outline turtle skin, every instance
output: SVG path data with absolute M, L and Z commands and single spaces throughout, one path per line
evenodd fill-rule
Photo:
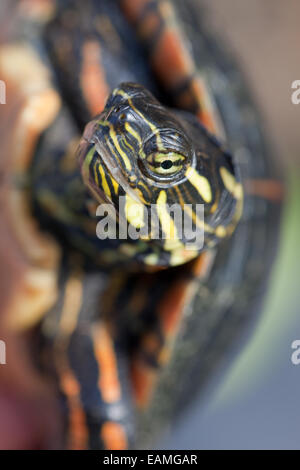
M 220 116 L 219 134 L 225 137 L 239 171 L 245 192 L 243 214 L 234 235 L 200 258 L 198 276 L 194 275 L 194 262 L 160 272 L 137 273 L 130 270 L 107 269 L 104 256 L 97 260 L 90 242 L 79 237 L 76 222 L 78 213 L 87 220 L 93 219 L 93 200 L 83 186 L 73 155 L 84 126 L 102 107 L 87 93 L 82 93 L 82 47 L 88 38 L 101 45 L 102 64 L 110 90 L 123 81 L 141 83 L 163 103 L 178 106 L 176 98 L 181 90 L 172 89 L 150 65 L 151 52 L 155 46 L 155 39 L 145 40 L 139 34 L 138 27 L 141 21 L 133 26 L 125 18 L 118 2 L 60 2 L 52 20 L 45 24 L 25 19 L 18 35 L 33 47 L 38 58 L 50 75 L 46 80 L 51 98 L 45 92 L 48 118 L 40 126 L 30 155 L 15 167 L 14 183 L 27 201 L 21 212 L 37 223 L 38 245 L 44 245 L 46 254 L 40 256 L 37 275 L 49 274 L 38 307 L 33 306 L 31 297 L 21 313 L 16 306 L 21 303 L 22 296 L 16 296 L 9 312 L 15 329 L 34 331 L 30 346 L 39 354 L 35 365 L 58 386 L 57 399 L 65 428 L 61 445 L 76 448 L 115 448 L 151 446 L 158 430 L 178 417 L 209 378 L 230 347 L 246 330 L 260 311 L 277 243 L 280 215 L 281 187 L 275 165 L 261 135 L 261 125 L 237 68 L 206 30 L 196 2 L 175 2 L 178 18 L 188 37 L 196 70 L 208 83 L 216 115 Z M 173 311 L 177 291 L 182 289 L 184 301 L 179 323 L 173 332 L 171 358 L 163 368 L 155 353 L 132 387 L 130 369 L 139 357 L 149 337 L 160 325 L 160 317 L 154 313 L 163 298 L 168 315 Z M 115 399 L 107 398 L 111 388 L 109 383 L 98 385 L 99 361 L 103 360 L 103 351 L 94 351 L 89 334 L 90 329 L 100 318 L 109 318 L 109 326 L 115 328 L 112 341 L 103 330 L 95 328 L 96 340 L 103 344 L 107 363 L 111 360 L 117 363 L 119 389 Z M 71 337 L 61 335 L 63 311 L 78 309 L 79 327 Z M 154 394 L 142 409 L 135 407 L 151 392 L 153 369 L 158 376 Z M 100 430 L 107 421 L 117 423 L 119 427 L 108 426 L 100 439 Z M 76 217 L 67 218 L 73 213 L 56 210 L 65 207 L 76 209 Z M 26 233 L 27 229 L 22 226 L 23 216 L 16 225 Z M 34 38 L 28 36 L 28 22 L 34 32 Z M 106 256 L 109 265 L 113 254 L 111 250 Z M 78 189 L 69 193 L 70 182 Z M 191 110 L 185 104 L 181 106 L 197 114 L 197 108 Z M 81 394 L 74 390 L 80 382 Z M 29 238 L 30 246 L 35 238 Z M 150 9 L 157 3 L 151 2 Z

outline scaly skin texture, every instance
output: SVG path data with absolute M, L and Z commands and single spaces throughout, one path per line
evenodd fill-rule
M 99 448 L 120 449 L 148 444 L 157 429 L 187 403 L 239 329 L 243 319 L 250 315 L 255 294 L 266 278 L 271 252 L 269 247 L 271 236 L 276 235 L 277 202 L 280 198 L 280 185 L 271 178 L 256 119 L 231 65 L 216 51 L 210 57 L 211 44 L 197 19 L 182 7 L 181 16 L 192 32 L 194 54 L 190 54 L 169 2 L 140 0 L 115 2 L 90 0 L 86 3 L 62 1 L 60 10 L 44 28 L 38 14 L 22 22 L 39 20 L 31 25 L 40 41 L 37 51 L 28 42 L 0 47 L 0 69 L 5 79 L 19 90 L 21 99 L 9 148 L 13 161 L 12 177 L 7 193 L 10 221 L 18 249 L 24 260 L 24 273 L 7 311 L 10 326 L 21 331 L 35 329 L 32 343 L 38 352 L 38 366 L 53 388 L 64 428 L 59 445 L 70 448 Z M 158 203 L 159 230 L 163 232 L 174 223 L 166 210 L 166 202 L 205 203 L 205 249 L 185 250 L 186 239 L 175 237 L 175 245 L 168 240 L 153 242 L 144 238 L 133 242 L 99 240 L 96 236 L 96 205 L 106 201 L 137 228 L 144 222 L 120 210 L 117 198 L 124 195 L 129 206 L 135 201 L 147 210 L 151 202 Z M 232 154 L 203 128 L 200 121 L 220 136 L 226 133 Z M 141 420 L 137 434 L 135 419 L 138 409 Z M 242 214 L 243 187 L 245 191 L 245 209 Z M 88 124 L 75 156 L 84 126 Z M 205 86 L 210 78 L 211 91 Z

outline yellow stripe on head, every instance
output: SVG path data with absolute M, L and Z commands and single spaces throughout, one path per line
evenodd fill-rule
M 110 123 L 110 129 L 109 133 L 111 138 L 113 142 L 115 147 L 119 153 L 124 163 L 127 170 L 130 171 L 132 168 L 131 163 L 128 157 L 125 152 L 121 149 L 118 139 L 113 126 Z
M 210 203 L 212 200 L 212 196 L 211 187 L 208 180 L 203 176 L 198 173 L 194 168 L 190 167 L 186 171 L 185 175 L 189 182 L 193 185 L 200 195 L 203 200 L 207 203 Z
M 241 183 L 238 183 L 235 178 L 225 167 L 220 167 L 220 172 L 224 185 L 229 192 L 237 199 L 241 199 L 243 195 L 242 187 Z
M 82 166 L 82 175 L 84 182 L 87 186 L 89 186 L 90 172 L 91 164 L 93 156 L 96 150 L 96 149 L 95 145 L 93 145 L 85 157 Z
M 99 168 L 100 174 L 101 175 L 102 187 L 106 195 L 110 198 L 111 198 L 111 192 L 108 184 L 106 178 L 105 172 L 103 167 L 100 163 L 98 167 Z
M 125 122 L 125 127 L 126 131 L 132 135 L 139 143 L 140 145 L 142 144 L 142 140 L 138 132 L 136 132 L 128 122 Z
M 115 195 L 117 196 L 118 194 L 119 189 L 119 185 L 115 179 L 111 176 L 109 176 L 111 182 L 114 190 Z
M 140 147 L 140 154 L 142 158 L 146 158 L 146 156 L 142 149 L 142 141 L 141 137 L 138 132 L 134 130 L 132 126 L 127 122 L 125 124 L 125 130 L 135 138 L 138 143 Z M 131 145 L 127 142 L 126 140 L 127 145 Z
M 157 199 L 157 211 L 160 222 L 164 233 L 166 237 L 165 248 L 167 251 L 171 251 L 175 249 L 179 249 L 177 248 L 183 245 L 182 244 L 179 239 L 176 227 L 173 220 L 168 211 L 166 207 L 167 197 L 166 191 L 161 190 Z
M 125 213 L 126 218 L 129 223 L 133 226 L 138 229 L 142 228 L 145 224 L 144 219 L 144 206 L 142 203 L 140 204 L 135 201 L 130 195 L 126 194 Z
M 184 210 L 192 220 L 197 227 L 204 230 L 209 233 L 214 233 L 214 229 L 202 220 L 198 218 L 197 214 L 188 204 L 184 204 L 183 208 Z
M 125 92 L 121 90 L 118 90 L 116 94 L 118 94 L 125 98 L 128 102 L 132 109 L 142 118 L 144 122 L 146 122 L 153 133 L 155 133 L 157 142 L 158 148 L 162 150 L 164 149 L 161 139 L 161 137 L 156 126 L 144 116 L 144 114 L 135 107 L 133 103 L 132 98 Z

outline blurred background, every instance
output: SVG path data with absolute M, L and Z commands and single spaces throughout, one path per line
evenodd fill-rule
M 250 0 L 198 0 L 205 16 L 205 20 L 231 51 L 244 74 L 261 115 L 266 133 L 276 157 L 281 162 L 286 178 L 286 204 L 284 210 L 279 254 L 272 275 L 271 284 L 264 310 L 254 334 L 246 345 L 240 345 L 239 353 L 233 355 L 229 364 L 220 367 L 218 373 L 207 387 L 205 395 L 190 408 L 176 428 L 161 440 L 160 447 L 166 449 L 210 449 L 281 448 L 300 449 L 299 421 L 300 417 L 300 367 L 291 363 L 291 343 L 300 337 L 300 257 L 299 252 L 300 230 L 300 106 L 291 103 L 291 85 L 294 80 L 300 80 L 300 4 L 299 0 Z M 15 267 L 1 268 L 0 295 L 2 299 L 8 294 L 9 284 L 8 270 L 15 271 Z M 10 246 L 9 236 L 2 225 L 0 232 L 2 246 Z M 0 17 L 7 2 L 0 0 Z M 0 408 L 0 419 L 5 420 L 4 411 Z M 2 258 L 5 263 L 5 249 Z
M 253 336 L 246 346 L 242 345 L 238 354 L 233 356 L 230 366 L 219 369 L 219 374 L 207 388 L 205 398 L 198 401 L 182 420 L 179 426 L 162 442 L 162 448 L 193 449 L 300 449 L 299 421 L 300 417 L 300 365 L 296 366 L 291 363 L 291 343 L 296 339 L 300 339 L 300 135 L 300 106 L 291 103 L 291 85 L 294 80 L 300 80 L 300 2 L 296 0 L 285 2 L 279 0 L 199 0 L 199 5 L 204 7 L 205 20 L 232 52 L 244 74 L 263 120 L 263 124 L 276 156 L 280 161 L 286 176 L 287 201 L 284 211 L 279 255 L 274 268 L 265 308 Z

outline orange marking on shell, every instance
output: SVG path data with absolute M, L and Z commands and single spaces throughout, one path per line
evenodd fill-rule
M 103 424 L 101 429 L 100 436 L 104 443 L 106 449 L 113 450 L 124 450 L 128 449 L 128 444 L 125 430 L 121 424 L 114 422 L 107 421 Z
M 214 112 L 214 108 L 211 102 L 209 94 L 203 79 L 198 75 L 191 83 L 189 92 L 192 98 L 197 104 L 198 111 L 197 116 L 201 122 L 209 131 L 218 135 L 222 137 L 222 130 L 217 120 Z
M 154 68 L 159 77 L 165 85 L 175 86 L 183 81 L 186 76 L 190 76 L 194 70 L 192 61 L 184 46 L 181 38 L 177 32 L 168 28 L 162 34 L 153 53 L 151 60 Z
M 121 390 L 118 375 L 117 364 L 112 339 L 106 327 L 102 326 L 97 327 L 94 344 L 95 344 L 95 354 L 99 364 L 99 386 L 103 400 L 108 403 L 112 403 L 121 399 Z
M 208 252 L 201 253 L 201 255 L 192 262 L 192 271 L 194 275 L 197 279 L 201 279 L 207 276 L 208 275 L 214 259 L 214 253 L 210 251 L 206 251 Z
M 62 383 L 64 390 L 68 396 L 73 396 L 73 397 L 79 394 L 80 393 L 80 389 L 79 385 L 77 381 L 70 372 L 65 372 L 65 373 L 62 378 Z
M 80 387 L 78 381 L 70 370 L 68 369 L 62 372 L 61 381 L 61 386 L 68 400 L 69 412 L 68 448 L 74 450 L 82 450 L 87 448 L 88 438 L 88 432 L 86 424 L 84 409 L 82 408 L 79 396 L 80 392 Z
M 82 64 L 80 80 L 83 93 L 89 109 L 93 116 L 101 112 L 104 108 L 109 92 L 109 88 L 106 81 L 105 72 L 101 64 L 101 50 L 99 45 L 96 41 L 90 40 L 84 44 L 82 52 Z
M 179 31 L 168 28 L 163 33 L 152 56 L 152 64 L 155 71 L 166 87 L 169 86 L 174 87 L 178 86 L 195 73 L 194 63 L 185 46 L 184 41 L 179 32 Z M 184 109 L 191 110 L 198 109 L 196 114 L 205 127 L 211 132 L 221 134 L 214 115 L 212 106 L 208 99 L 208 93 L 205 86 L 199 76 L 191 81 L 189 88 L 176 98 L 177 104 Z
M 259 196 L 271 201 L 278 202 L 282 201 L 284 197 L 284 186 L 280 181 L 276 180 L 252 179 L 254 180 L 246 180 L 244 184 L 245 192 L 250 195 L 254 195 Z
M 199 111 L 201 112 L 197 113 L 197 116 L 201 122 L 210 132 L 215 134 L 216 132 L 216 124 L 214 119 L 212 115 L 208 112 Z
M 186 301 L 187 284 L 183 282 L 181 283 L 176 283 L 165 295 L 159 307 L 159 316 L 162 322 L 162 328 L 166 336 L 173 334 L 177 331 L 180 322 L 181 316 L 185 301 Z

